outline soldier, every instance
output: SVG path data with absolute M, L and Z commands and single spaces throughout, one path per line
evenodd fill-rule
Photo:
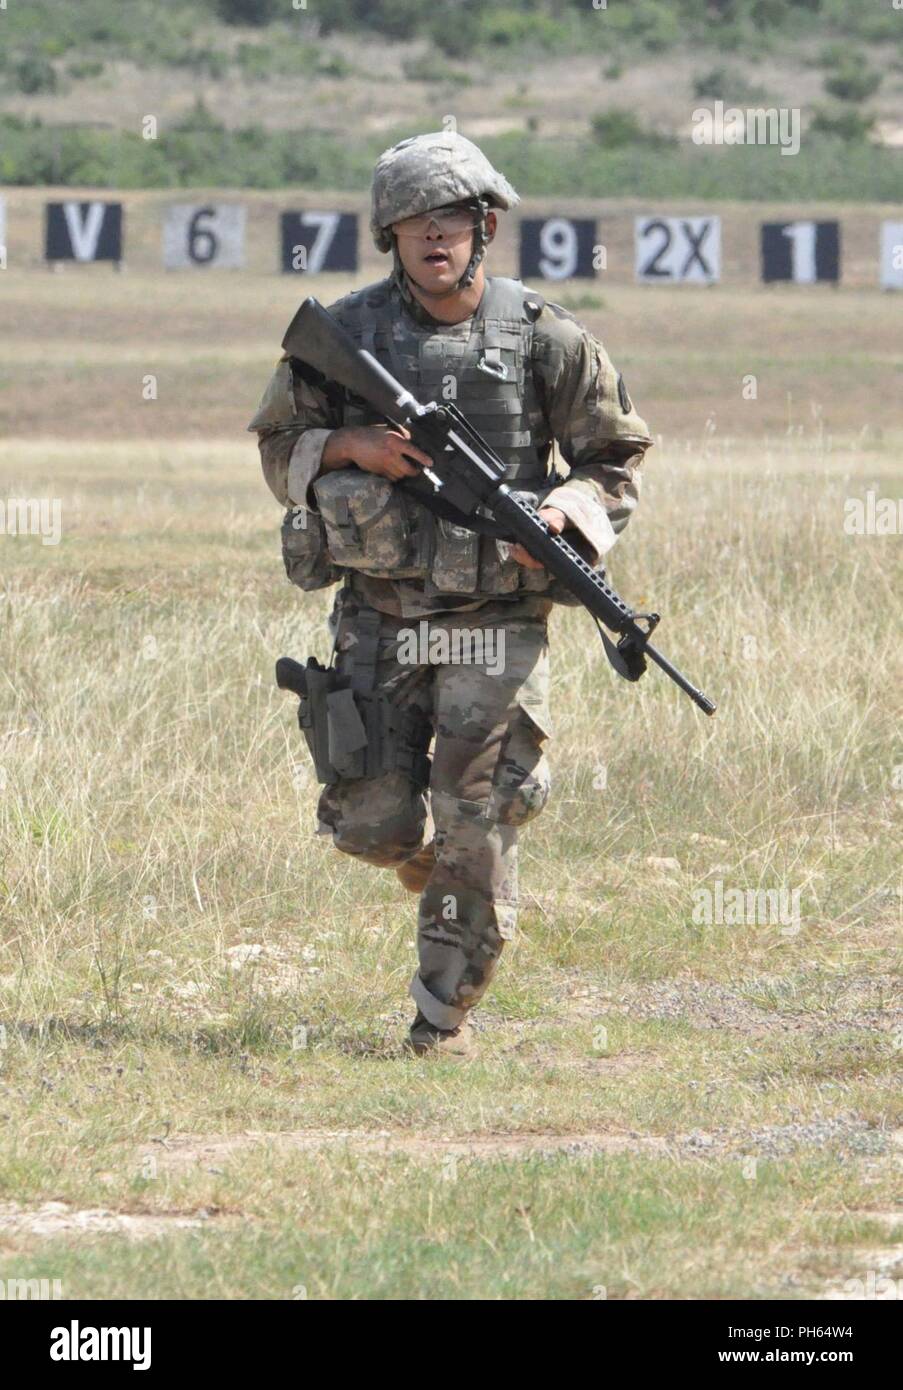
M 331 619 L 336 664 L 358 697 L 378 700 L 383 713 L 378 775 L 336 775 L 319 796 L 318 828 L 339 850 L 377 866 L 394 867 L 404 887 L 419 894 L 418 967 L 409 990 L 418 1008 L 407 1045 L 415 1052 L 464 1058 L 475 1050 L 468 1016 L 485 991 L 517 919 L 517 831 L 541 811 L 550 792 L 545 746 L 551 733 L 547 620 L 557 594 L 554 580 L 524 550 L 435 517 L 393 484 L 431 462 L 402 431 L 379 422 L 366 405 L 295 359 L 282 358 L 249 429 L 258 431 L 265 481 L 288 513 L 282 530 L 288 575 L 304 590 L 343 581 Z M 541 501 L 540 516 L 597 567 L 638 503 L 641 458 L 652 440 L 603 348 L 570 314 L 514 280 L 485 275 L 484 256 L 497 231 L 497 211 L 515 207 L 519 195 L 474 144 L 454 132 L 406 139 L 379 157 L 372 186 L 372 232 L 378 249 L 394 257 L 390 276 L 331 305 L 334 318 L 420 400 L 453 400 L 508 465 L 506 478 Z M 330 756 L 360 773 L 337 725 L 329 727 Z M 569 470 L 566 479 L 552 470 L 553 440 Z

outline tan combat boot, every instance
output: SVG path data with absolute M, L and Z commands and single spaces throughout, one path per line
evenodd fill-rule
M 420 1055 L 449 1057 L 455 1060 L 471 1060 L 476 1054 L 476 1039 L 467 1015 L 454 1030 L 442 1030 L 429 1023 L 419 1009 L 405 1044 L 406 1049 Z
M 406 860 L 396 868 L 397 876 L 406 890 L 420 894 L 424 889 L 436 862 L 434 841 L 432 840 L 410 859 Z

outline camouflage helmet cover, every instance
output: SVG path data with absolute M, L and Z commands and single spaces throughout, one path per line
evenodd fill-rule
M 481 197 L 494 206 L 507 211 L 518 204 L 519 196 L 511 185 L 491 164 L 479 148 L 463 136 L 454 132 L 437 132 L 407 139 L 387 150 L 378 159 L 373 176 L 371 229 L 376 246 L 382 253 L 392 250 L 391 224 L 448 204 Z

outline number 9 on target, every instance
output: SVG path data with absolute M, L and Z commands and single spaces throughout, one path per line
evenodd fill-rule
M 574 219 L 562 217 L 551 217 L 544 219 L 523 219 L 520 224 L 520 279 L 539 278 L 547 280 L 564 280 L 572 278 L 594 278 L 596 274 L 595 254 L 597 225 L 594 219 Z

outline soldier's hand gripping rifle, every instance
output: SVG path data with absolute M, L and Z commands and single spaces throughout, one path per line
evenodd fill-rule
M 709 716 L 717 706 L 653 647 L 648 638 L 659 621 L 658 613 L 639 614 L 632 610 L 560 535 L 553 534 L 532 505 L 504 485 L 506 466 L 452 403 L 419 403 L 370 353 L 358 347 L 346 332 L 313 297 L 304 300 L 282 343 L 288 355 L 315 369 L 329 383 L 336 383 L 361 398 L 393 424 L 408 429 L 413 443 L 432 458 L 434 466 L 396 484 L 437 514 L 478 532 L 517 542 L 565 586 L 595 618 L 610 664 L 626 680 L 637 681 L 645 670 L 648 656 Z M 616 645 L 608 638 L 599 623 L 620 636 Z

